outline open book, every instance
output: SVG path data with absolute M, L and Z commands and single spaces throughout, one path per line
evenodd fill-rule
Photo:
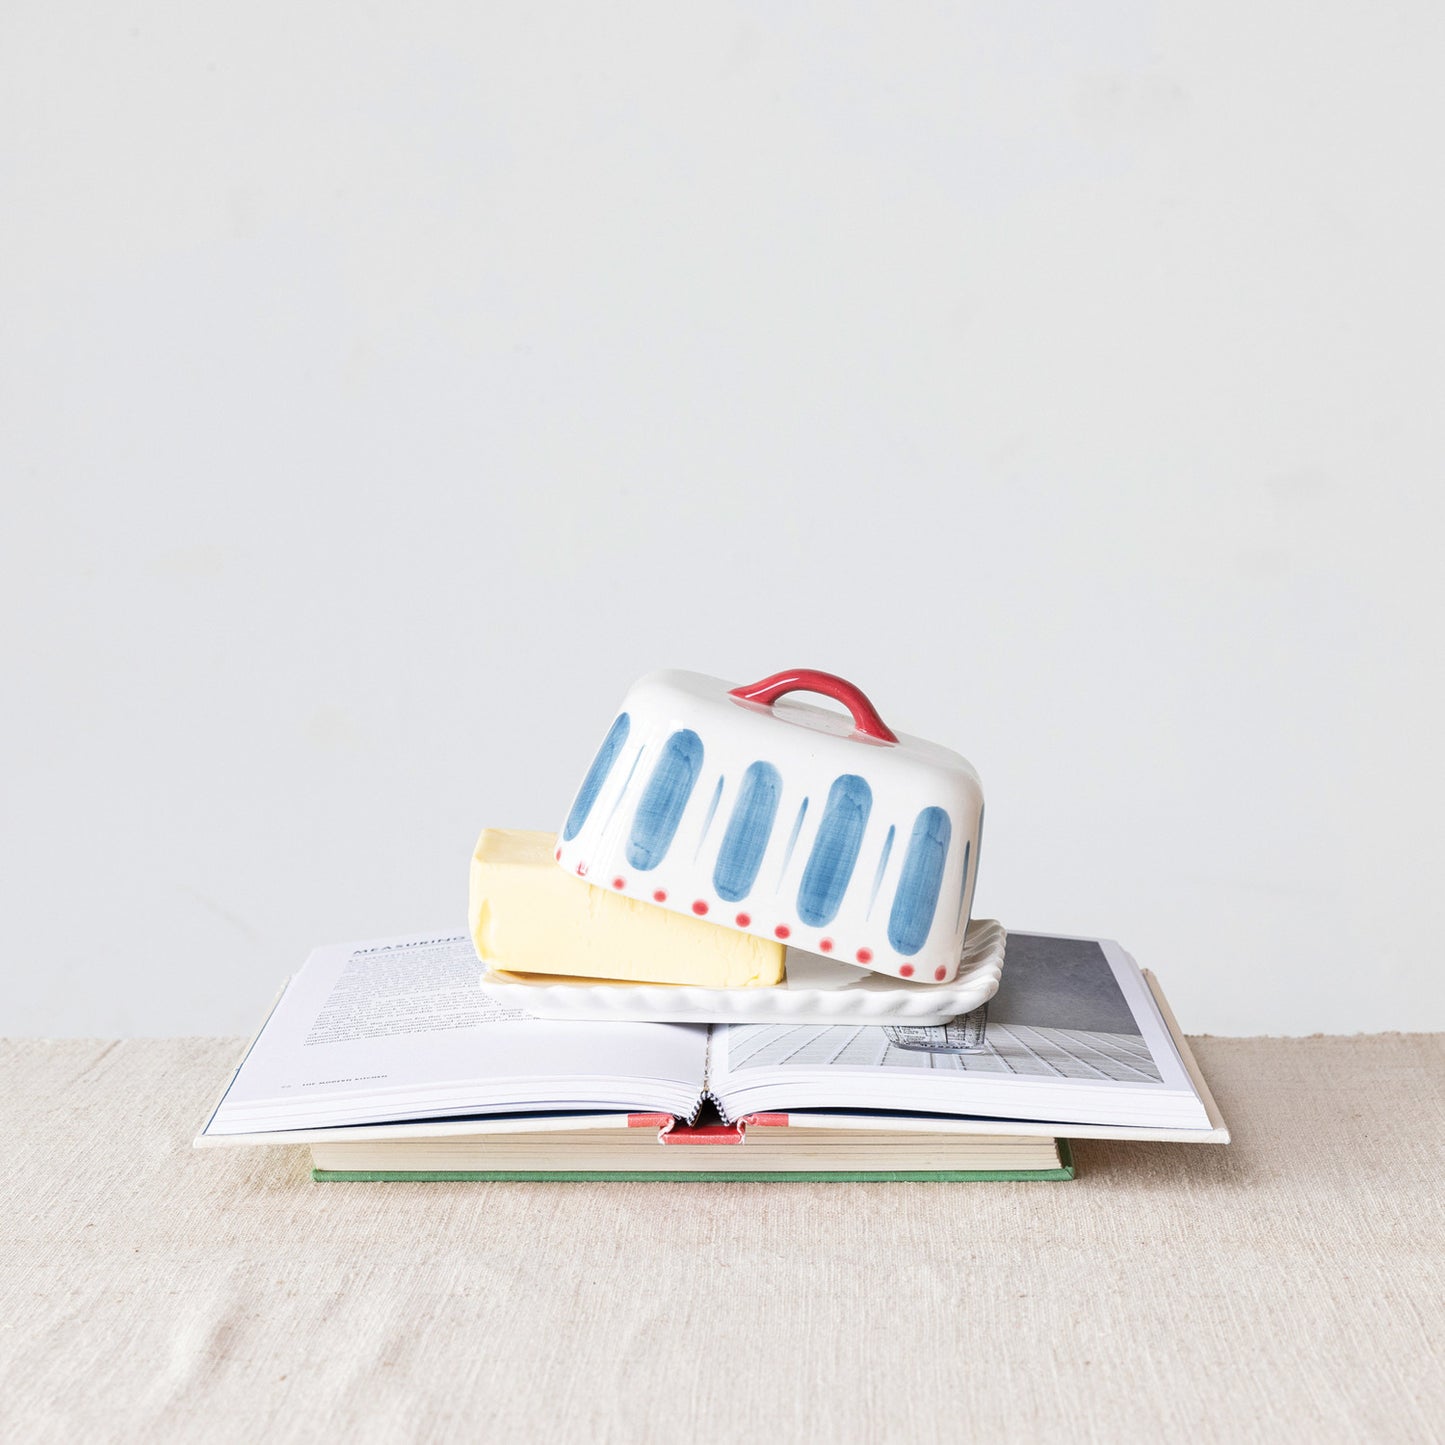
M 478 963 L 465 935 L 435 934 L 320 948 L 287 985 L 196 1143 L 374 1140 L 384 1128 L 426 1121 L 391 1137 L 461 1138 L 482 1129 L 530 1134 L 627 1125 L 641 1116 L 690 1123 L 710 1107 L 739 1135 L 747 1123 L 860 1131 L 963 1131 L 973 1135 L 1228 1138 L 1185 1045 L 1139 967 L 1112 941 L 1010 933 L 1002 986 L 990 1005 L 943 1027 L 652 1024 L 540 1021 L 497 1005 L 477 986 Z

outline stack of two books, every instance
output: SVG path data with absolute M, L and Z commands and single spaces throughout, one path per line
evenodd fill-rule
M 477 986 L 477 960 L 465 935 L 424 935 L 319 949 L 287 985 L 196 1141 L 200 1145 L 309 1144 L 316 1180 L 592 1179 L 795 1180 L 1065 1180 L 1075 1174 L 1068 1137 L 1227 1142 L 1228 1133 L 1156 981 L 1111 941 L 1010 933 L 1001 988 L 986 1008 L 940 1027 L 557 1022 L 538 1020 L 497 1004 Z

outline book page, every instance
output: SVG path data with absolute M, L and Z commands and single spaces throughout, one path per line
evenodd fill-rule
M 291 981 L 249 1052 L 205 1132 L 211 1134 L 322 1126 L 471 1112 L 604 1107 L 690 1113 L 702 1089 L 708 1033 L 705 1026 L 544 1022 L 494 1003 L 478 984 L 483 969 L 466 935 L 442 933 L 326 947 L 315 951 Z
M 716 1029 L 708 1082 L 713 1093 L 728 1099 L 730 1109 L 846 1107 L 913 1108 L 1066 1121 L 1171 1125 L 1183 1121 L 1207 1124 L 1202 1105 L 1138 966 L 1112 941 L 1010 933 L 999 992 L 984 1008 L 939 1027 L 736 1025 Z

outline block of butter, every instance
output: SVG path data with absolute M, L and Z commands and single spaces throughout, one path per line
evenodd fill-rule
M 671 983 L 716 988 L 771 986 L 783 980 L 784 945 L 633 900 L 570 876 L 554 862 L 555 835 L 539 831 L 485 829 L 479 837 L 470 866 L 469 927 L 479 957 L 492 968 L 524 974 L 574 976 L 633 982 Z

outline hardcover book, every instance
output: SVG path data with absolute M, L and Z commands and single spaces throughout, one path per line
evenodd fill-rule
M 310 1144 L 317 1179 L 428 1178 L 935 1178 L 1070 1178 L 1067 1135 L 1224 1143 L 1228 1133 L 1157 985 L 1113 941 L 1010 933 L 1001 989 L 986 1007 L 939 1027 L 645 1024 L 541 1021 L 495 1004 L 477 985 L 476 957 L 464 935 L 435 934 L 318 948 L 284 990 L 196 1141 L 197 1145 L 293 1143 Z

